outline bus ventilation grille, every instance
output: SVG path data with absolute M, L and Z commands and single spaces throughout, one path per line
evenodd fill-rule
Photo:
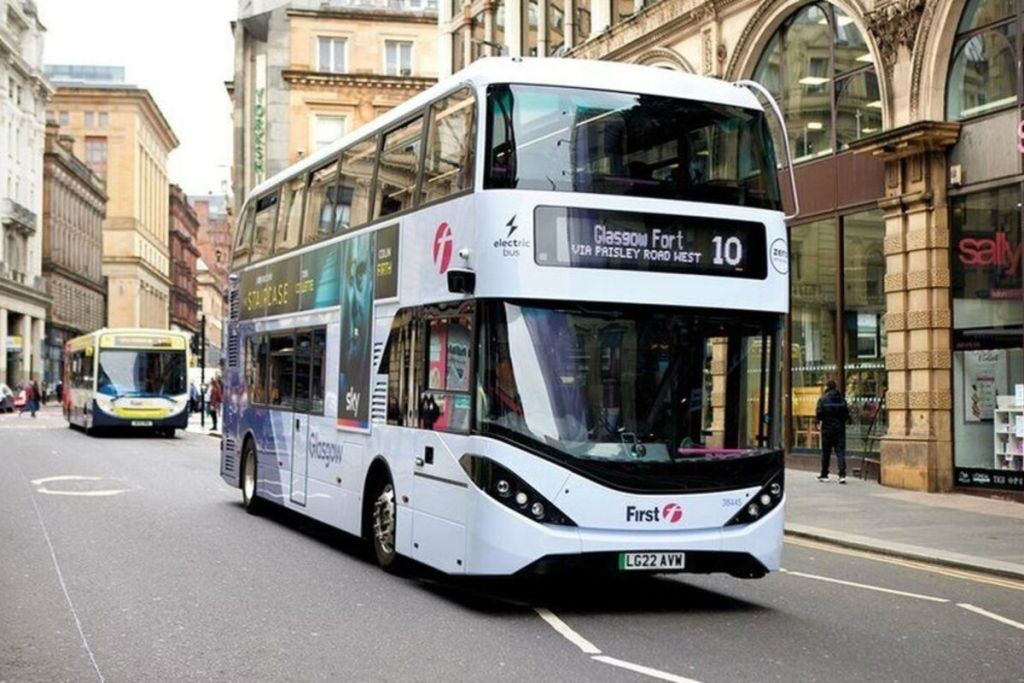
M 227 342 L 227 364 L 229 368 L 237 368 L 239 361 L 239 340 L 238 335 L 233 325 L 232 325 L 229 332 Z
M 239 313 L 239 295 L 237 286 L 230 286 L 228 292 L 228 299 L 229 321 L 237 321 Z
M 224 444 L 223 473 L 230 474 L 236 474 L 236 459 L 237 445 L 234 439 L 230 438 L 224 438 Z
M 371 400 L 371 422 L 377 424 L 382 424 L 386 422 L 387 416 L 387 375 L 376 375 L 375 378 Z M 383 352 L 384 344 L 379 342 L 374 344 L 373 353 L 373 367 L 378 369 Z

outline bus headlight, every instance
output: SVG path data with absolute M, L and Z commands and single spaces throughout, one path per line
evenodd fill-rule
M 724 526 L 748 524 L 758 520 L 780 504 L 783 498 L 784 490 L 784 471 L 781 470 L 770 479 Z
M 506 507 L 528 518 L 541 523 L 568 526 L 577 526 L 574 522 L 527 483 L 507 468 L 486 457 L 477 455 L 465 454 L 460 459 L 460 464 L 477 487 Z

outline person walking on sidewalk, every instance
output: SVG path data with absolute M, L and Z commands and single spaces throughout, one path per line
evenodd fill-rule
M 846 484 L 846 468 L 845 447 L 846 425 L 850 417 L 848 405 L 842 393 L 837 390 L 836 383 L 832 380 L 828 380 L 825 391 L 818 401 L 816 408 L 816 420 L 820 425 L 822 444 L 822 460 L 821 473 L 817 480 L 824 483 L 829 477 L 831 453 L 835 450 L 840 484 Z
M 217 426 L 218 412 L 222 402 L 222 386 L 219 377 L 216 377 L 211 380 L 209 387 L 208 400 L 209 411 L 212 422 L 212 430 L 216 432 Z
M 33 417 L 35 417 L 34 398 L 33 388 L 31 382 L 26 382 L 22 387 L 21 394 L 22 400 L 19 407 L 19 418 L 27 410 L 31 411 Z
M 30 407 L 32 417 L 35 418 L 36 414 L 40 407 L 40 401 L 42 396 L 39 383 L 37 381 L 33 380 L 31 384 L 33 396 L 33 400 Z

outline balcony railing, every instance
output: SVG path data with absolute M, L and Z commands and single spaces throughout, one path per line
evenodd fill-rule
M 11 226 L 27 234 L 31 234 L 35 232 L 37 228 L 37 217 L 35 213 L 11 199 L 6 198 L 0 206 L 0 222 L 5 226 Z
M 20 270 L 12 268 L 9 264 L 0 262 L 0 279 L 9 281 L 24 286 L 30 287 L 42 291 L 46 290 L 45 279 L 41 276 L 34 276 Z

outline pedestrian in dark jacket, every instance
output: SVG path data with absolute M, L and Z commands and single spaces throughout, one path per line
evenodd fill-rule
M 820 426 L 822 441 L 822 460 L 821 473 L 817 480 L 824 482 L 828 480 L 829 476 L 831 453 L 835 451 L 837 461 L 840 485 L 846 483 L 845 435 L 846 425 L 849 420 L 849 410 L 846 400 L 838 390 L 834 381 L 828 380 L 825 391 L 818 401 L 816 409 L 816 419 Z

